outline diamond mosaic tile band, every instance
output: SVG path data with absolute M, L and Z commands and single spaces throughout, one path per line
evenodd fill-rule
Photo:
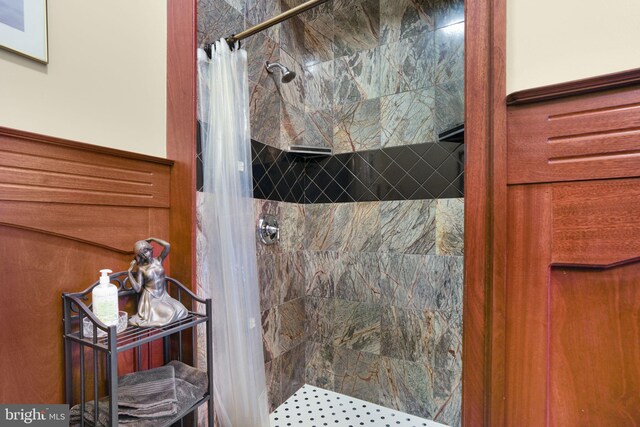
M 444 142 L 419 144 L 342 154 L 320 158 L 307 159 L 252 140 L 254 197 L 263 199 L 299 203 L 323 203 L 458 198 L 464 195 L 464 144 Z

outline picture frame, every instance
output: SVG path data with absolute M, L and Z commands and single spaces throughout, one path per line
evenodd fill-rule
M 0 47 L 44 64 L 48 64 L 48 43 L 47 0 L 0 0 Z

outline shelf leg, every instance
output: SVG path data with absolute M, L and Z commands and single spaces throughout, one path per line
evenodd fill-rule
M 118 377 L 117 354 L 116 338 L 117 338 L 116 326 L 111 326 L 108 333 L 109 339 L 109 345 L 108 343 L 109 351 L 108 361 L 109 367 L 109 382 L 108 389 L 109 399 L 109 411 L 110 427 L 118 427 Z
M 208 384 L 209 397 L 208 408 L 208 423 L 209 427 L 214 427 L 214 398 L 213 393 L 214 389 L 213 380 L 213 366 L 212 343 L 212 303 L 211 299 L 206 299 L 206 310 L 207 320 L 206 324 L 207 362 Z

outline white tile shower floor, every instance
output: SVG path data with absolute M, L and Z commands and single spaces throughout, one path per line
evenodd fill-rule
M 305 384 L 270 415 L 270 427 L 323 427 L 327 426 L 342 427 L 444 427 L 442 424 L 381 406 L 341 394 Z

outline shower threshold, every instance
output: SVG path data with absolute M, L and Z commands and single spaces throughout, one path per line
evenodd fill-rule
M 306 384 L 270 414 L 270 427 L 322 427 L 326 426 L 351 427 L 441 427 L 445 425 L 368 402 L 328 390 Z

